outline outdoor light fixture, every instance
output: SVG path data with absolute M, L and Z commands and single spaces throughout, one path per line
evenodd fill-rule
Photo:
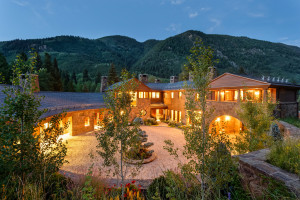
M 216 120 L 216 122 L 220 122 L 220 118 L 218 117 Z
M 226 116 L 225 119 L 227 121 L 231 120 L 230 119 L 230 116 Z

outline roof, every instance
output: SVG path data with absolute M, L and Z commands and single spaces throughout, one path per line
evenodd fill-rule
M 105 91 L 112 90 L 117 88 L 123 84 L 133 80 L 137 82 L 138 84 L 137 92 L 139 90 L 145 91 L 150 90 L 151 90 L 147 85 L 140 81 L 136 78 L 132 78 L 125 81 L 122 81 L 115 83 L 112 85 L 111 85 L 105 89 Z
M 184 88 L 184 84 L 186 82 L 189 86 L 191 83 L 191 81 L 179 81 L 181 82 L 169 83 L 147 83 L 146 85 L 150 88 L 154 90 L 158 90 L 162 91 L 167 90 L 179 90 Z
M 48 109 L 48 112 L 43 115 L 42 117 L 47 117 L 60 113 L 64 111 L 68 112 L 82 110 L 92 109 L 96 109 L 105 107 L 103 96 L 105 94 L 101 93 L 90 93 L 68 92 L 51 92 L 41 91 L 43 92 L 35 93 L 35 95 L 36 95 L 44 97 L 41 102 L 41 106 L 40 109 Z M 0 104 L 3 104 L 5 96 L 2 90 L 9 85 L 0 85 Z

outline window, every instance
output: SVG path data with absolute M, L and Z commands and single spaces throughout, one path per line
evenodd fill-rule
M 139 97 L 140 99 L 144 98 L 148 98 L 148 92 L 139 92 Z
M 179 92 L 179 97 L 181 100 L 182 96 L 182 92 Z
M 171 110 L 171 121 L 175 120 L 174 119 L 174 110 Z
M 151 97 L 152 98 L 160 98 L 160 93 L 158 92 L 152 92 Z
M 175 111 L 175 120 L 177 123 L 178 117 L 178 111 Z
M 181 122 L 181 111 L 179 111 L 179 122 Z
M 90 126 L 90 121 L 89 117 L 86 117 L 85 120 L 85 126 Z
M 221 99 L 219 100 L 224 101 L 236 101 L 237 99 L 237 91 L 235 90 L 222 90 L 220 94 L 221 94 Z
M 257 90 L 254 89 L 250 90 L 245 90 L 241 91 L 241 97 L 243 101 L 260 101 L 262 97 L 262 93 L 261 90 Z
M 171 92 L 171 97 L 173 100 L 174 96 L 174 92 Z
M 131 92 L 130 95 L 131 93 L 131 97 L 132 103 L 131 101 L 131 106 L 136 106 L 137 96 L 137 92 Z
M 217 92 L 215 91 L 209 91 L 207 98 L 207 100 L 216 101 L 217 97 Z

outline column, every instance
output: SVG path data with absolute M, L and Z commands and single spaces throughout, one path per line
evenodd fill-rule
M 240 89 L 238 89 L 237 92 L 237 102 L 239 103 L 241 101 L 240 94 Z

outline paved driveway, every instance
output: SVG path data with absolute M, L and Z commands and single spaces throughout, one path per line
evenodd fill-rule
M 179 148 L 179 152 L 181 153 L 183 149 L 183 146 L 185 143 L 184 137 L 182 131 L 176 128 L 167 127 L 165 124 L 162 124 L 158 126 L 142 126 L 141 128 L 147 132 L 148 136 L 148 142 L 152 142 L 155 144 L 149 149 L 153 149 L 157 155 L 157 159 L 150 163 L 144 164 L 136 176 L 132 177 L 129 172 L 127 177 L 127 178 L 132 179 L 152 179 L 162 175 L 164 170 L 171 169 L 176 170 L 179 161 L 174 159 L 174 157 L 169 155 L 167 151 L 163 149 L 164 144 L 165 145 L 164 141 L 169 139 L 173 141 L 175 145 L 175 148 Z M 104 162 L 100 157 L 96 155 L 96 149 L 97 141 L 95 136 L 95 132 L 90 132 L 77 136 L 73 136 L 68 139 L 68 151 L 66 159 L 70 162 L 62 166 L 62 170 L 77 174 L 86 174 L 90 166 L 94 163 L 93 171 L 94 175 L 99 175 L 99 168 L 103 170 L 107 170 L 109 168 L 104 168 L 100 165 Z M 107 177 L 111 178 L 113 173 L 108 173 Z M 95 156 L 92 160 L 89 155 L 91 153 Z M 102 173 L 101 177 L 105 178 L 106 173 Z M 185 162 L 185 158 L 181 158 L 181 162 Z M 127 170 L 130 171 L 132 168 L 130 165 Z

